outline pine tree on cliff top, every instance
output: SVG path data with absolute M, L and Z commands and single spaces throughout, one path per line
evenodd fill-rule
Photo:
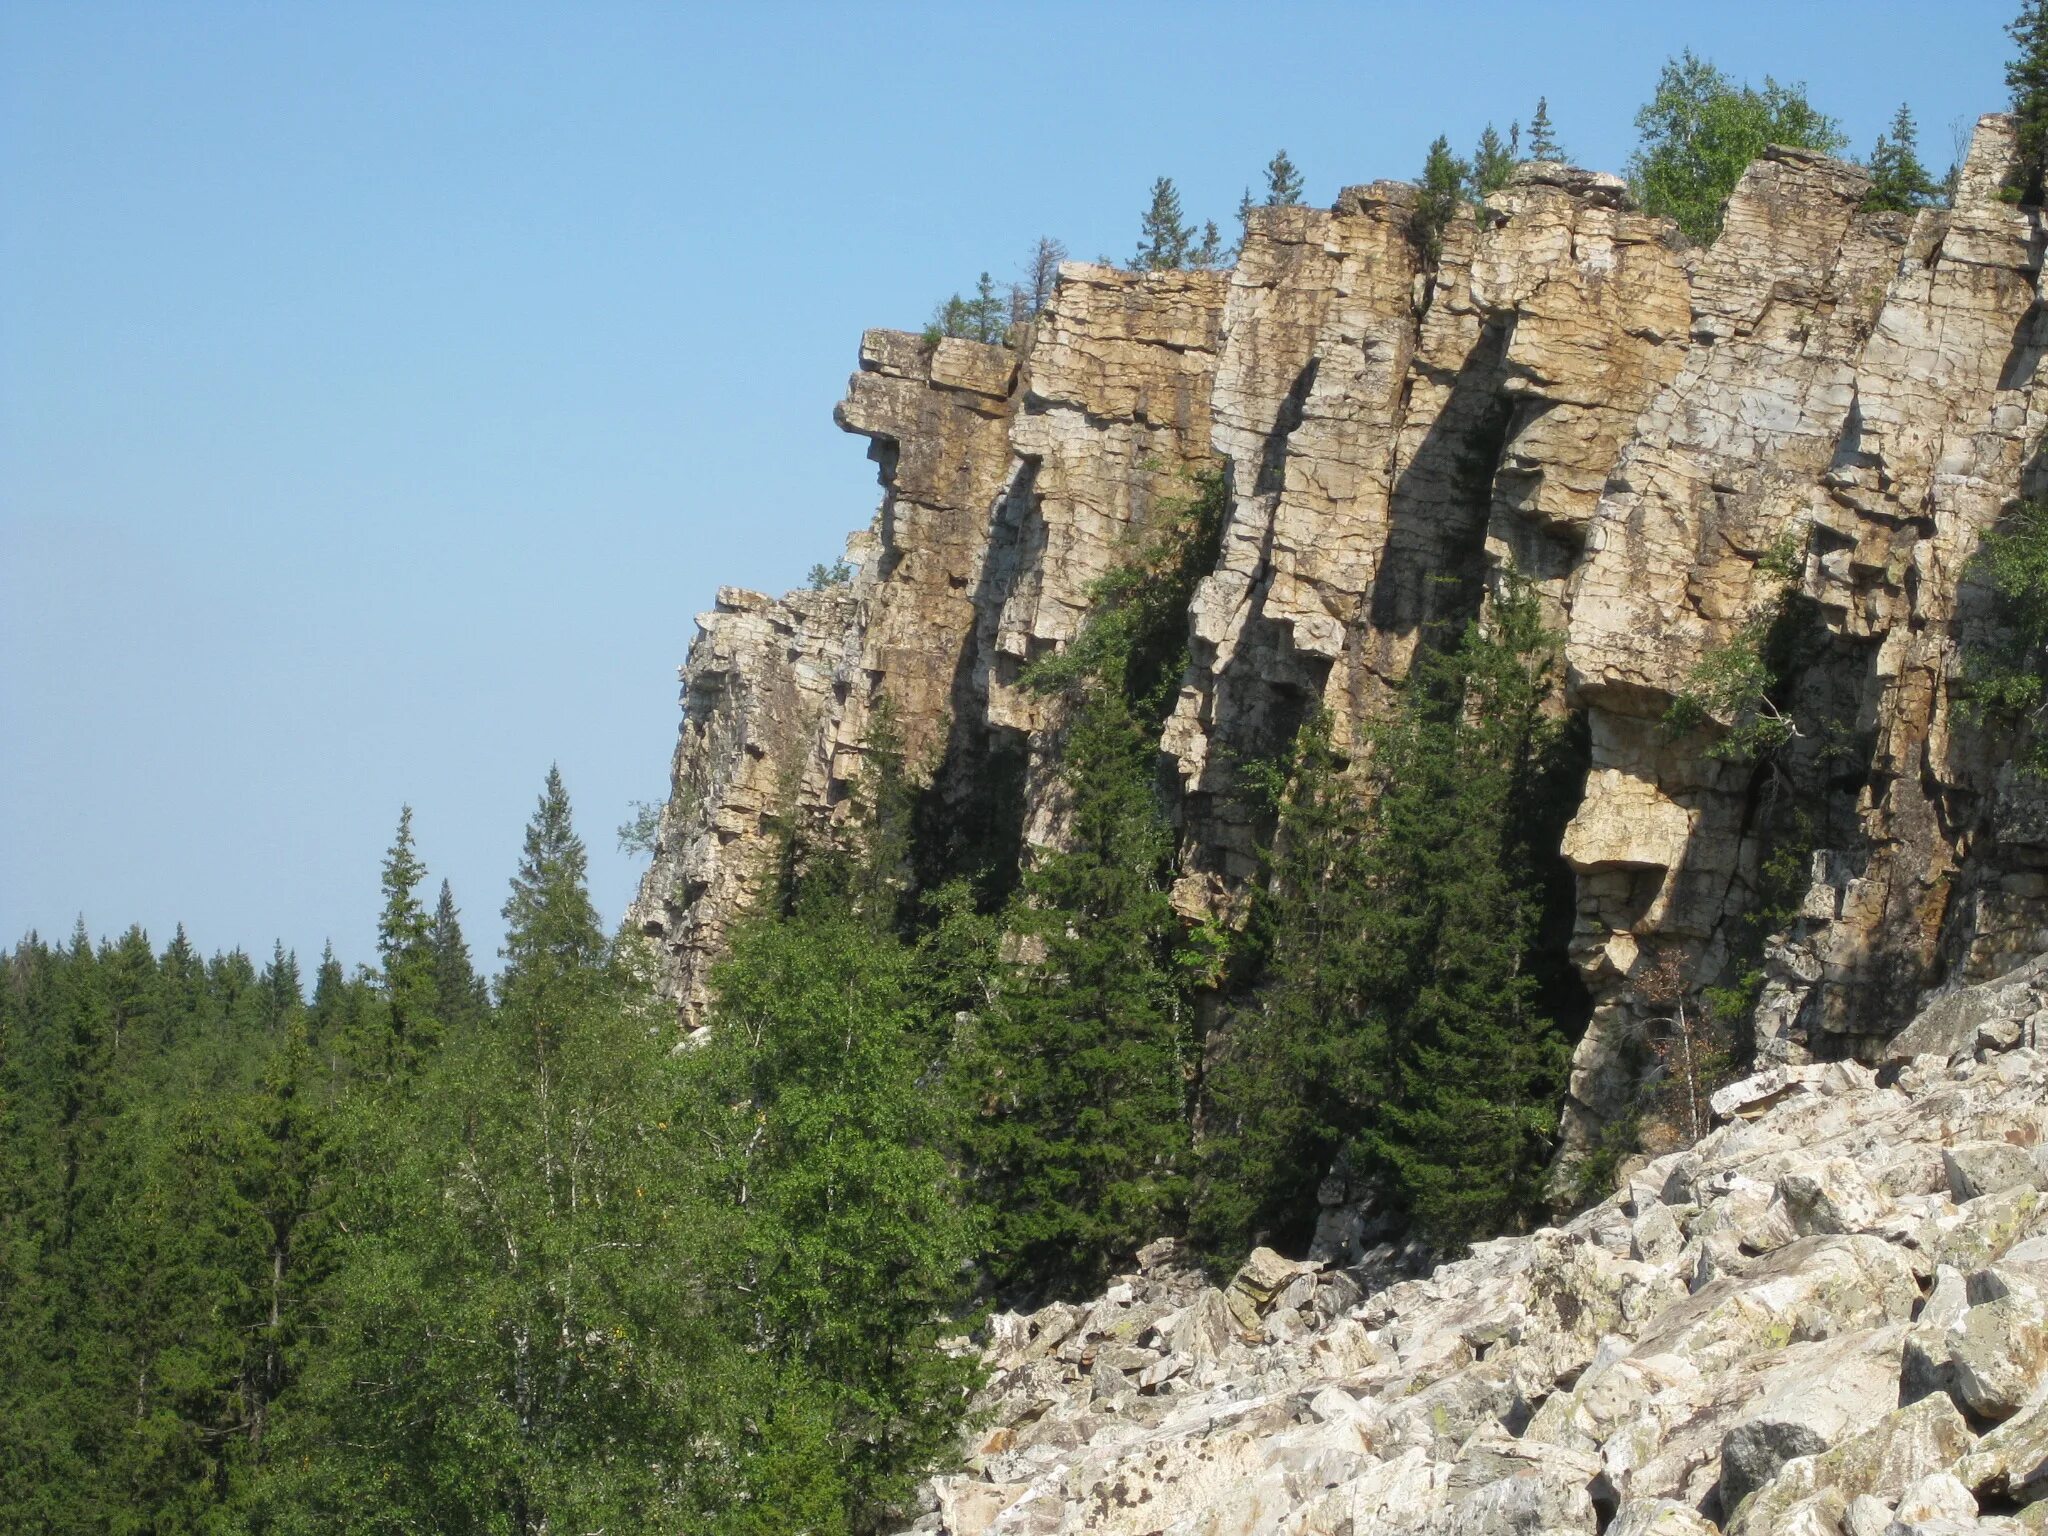
M 1863 205 L 1867 211 L 1911 211 L 1932 204 L 1940 190 L 1917 155 L 1917 129 L 1909 107 L 1901 103 L 1886 134 L 1879 135 L 1869 161 L 1872 183 Z
M 1414 220 L 1415 238 L 1427 262 L 1433 266 L 1441 256 L 1443 235 L 1451 220 L 1465 206 L 1470 168 L 1451 152 L 1447 137 L 1440 135 L 1429 145 Z
M 2011 184 L 2023 203 L 2036 204 L 2042 200 L 2044 172 L 2048 172 L 2048 0 L 2029 0 L 2006 29 L 2019 50 L 2005 67 L 2020 154 Z
M 1505 185 L 1515 165 L 1515 156 L 1490 122 L 1483 131 L 1471 161 L 1472 192 L 1476 202 Z
M 1186 267 L 1194 242 L 1194 230 L 1184 222 L 1179 194 L 1171 178 L 1159 177 L 1153 185 L 1150 203 L 1141 220 L 1141 238 L 1131 264 L 1139 270 L 1174 270 Z
M 1548 110 L 1546 97 L 1540 97 L 1529 125 L 1527 149 L 1527 158 L 1533 161 L 1563 161 L 1566 157 L 1564 149 L 1555 135 Z
M 1283 147 L 1275 153 L 1266 170 L 1268 187 L 1265 205 L 1270 207 L 1297 206 L 1303 202 L 1304 180 Z

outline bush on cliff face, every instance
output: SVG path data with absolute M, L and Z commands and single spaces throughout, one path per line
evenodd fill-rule
M 2000 526 L 1985 536 L 1971 565 L 1971 574 L 1989 588 L 1992 596 L 1991 624 L 1965 648 L 1959 712 L 1971 723 L 2000 725 L 2020 733 L 2024 741 L 2018 762 L 2031 777 L 2048 777 L 2048 733 L 2040 729 L 2044 710 L 2048 710 L 2048 503 L 2036 500 L 2021 503 Z
M 1724 204 L 1749 165 L 1770 143 L 1836 153 L 1848 144 L 1836 121 L 1809 104 L 1802 84 L 1782 85 L 1767 76 L 1762 90 L 1732 81 L 1716 67 L 1688 50 L 1666 63 L 1652 100 L 1636 114 L 1640 145 L 1628 168 L 1631 185 L 1646 212 L 1672 218 L 1689 238 L 1704 246 L 1720 233 Z
M 1301 1239 L 1314 1218 L 1314 1184 L 1339 1151 L 1380 1182 L 1420 1235 L 1443 1248 L 1516 1228 L 1535 1210 L 1567 1063 L 1567 1043 L 1547 1008 L 1538 939 L 1545 895 L 1541 862 L 1568 812 L 1554 699 L 1556 637 L 1544 630 L 1534 597 L 1510 588 L 1448 653 L 1421 656 L 1395 715 L 1370 732 L 1363 783 L 1350 778 L 1324 719 L 1309 722 L 1299 743 L 1261 912 L 1267 980 L 1222 1036 L 1206 1083 L 1196 1234 L 1225 1263 L 1262 1235 Z

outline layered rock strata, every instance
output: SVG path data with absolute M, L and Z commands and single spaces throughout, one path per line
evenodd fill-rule
M 979 1341 L 991 1370 L 962 1470 L 928 1484 L 915 1530 L 957 1536 L 1563 1536 L 1601 1531 L 1666 1536 L 2011 1536 L 2048 1531 L 2048 1046 L 2048 956 L 2009 977 L 1945 999 L 1897 1039 L 1882 1073 L 1850 1063 L 1772 1068 L 1715 1096 L 1717 1127 L 1693 1147 L 1629 1169 L 1617 1194 L 1561 1227 L 1480 1245 L 1468 1259 L 1388 1284 L 1389 1249 L 1348 1268 L 1289 1261 L 1261 1249 L 1227 1287 L 1212 1288 L 1161 1242 L 1094 1301 L 990 1318 Z
M 1094 582 L 1189 491 L 1191 471 L 1219 465 L 1230 495 L 1218 557 L 1189 610 L 1190 665 L 1160 744 L 1182 834 L 1175 900 L 1191 918 L 1239 912 L 1270 828 L 1237 791 L 1244 764 L 1282 749 L 1308 711 L 1325 707 L 1347 732 L 1381 711 L 1421 645 L 1455 636 L 1506 571 L 1535 584 L 1562 639 L 1566 707 L 1584 721 L 1585 794 L 1559 851 L 1577 886 L 1573 949 L 1591 1009 L 1567 1108 L 1568 1154 L 1634 1101 L 1648 970 L 1724 987 L 1760 971 L 1759 1045 L 1776 1062 L 1868 1054 L 1928 988 L 1981 976 L 2048 941 L 2048 803 L 2002 766 L 2006 744 L 1958 723 L 1951 695 L 1961 644 L 1986 607 L 1966 575 L 1977 542 L 2027 482 L 2040 428 L 2042 215 L 1999 200 L 2012 127 L 1995 116 L 1979 125 L 1954 208 L 1906 215 L 1861 212 L 1864 172 L 1803 151 L 1772 150 L 1748 170 L 1710 250 L 1634 210 L 1615 178 L 1553 164 L 1523 165 L 1476 219 L 1453 221 L 1434 267 L 1417 254 L 1414 190 L 1394 182 L 1347 189 L 1333 208 L 1257 210 L 1232 271 L 1140 274 L 1072 263 L 1017 350 L 870 332 L 839 420 L 872 441 L 884 502 L 846 585 L 781 598 L 723 592 L 685 666 L 685 720 L 660 848 L 632 915 L 662 950 L 666 987 L 693 1018 L 726 931 L 758 891 L 779 829 L 842 805 L 880 697 L 959 820 L 990 816 L 1028 846 L 1058 840 L 1044 703 L 1018 683 L 1024 668 L 1080 632 Z M 1713 754 L 1715 728 L 1674 739 L 1664 716 L 1697 664 L 1791 602 L 1805 627 L 1783 689 L 1800 732 L 1770 769 Z M 1794 916 L 1758 947 L 1755 915 L 1791 860 Z

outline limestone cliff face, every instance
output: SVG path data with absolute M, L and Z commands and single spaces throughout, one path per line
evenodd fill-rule
M 1583 717 L 1589 763 L 1583 800 L 1560 849 L 1578 887 L 1573 949 L 1592 1007 L 1568 1105 L 1568 1151 L 1627 1098 L 1644 968 L 1675 960 L 1702 986 L 1756 962 L 1737 937 L 1760 898 L 1773 812 L 1771 777 L 1669 735 L 1663 715 L 1695 664 L 1779 598 L 1764 553 L 1788 548 L 1804 560 L 1793 587 L 1817 634 L 1793 680 L 1811 877 L 1800 917 L 1766 944 L 1760 1043 L 1779 1061 L 1867 1051 L 1933 986 L 1988 974 L 2048 944 L 2048 806 L 2002 768 L 2003 745 L 1956 722 L 1948 684 L 1984 599 L 1962 580 L 1977 540 L 2023 487 L 2043 425 L 2042 218 L 1995 197 L 2012 150 L 2007 121 L 1980 124 L 1954 210 L 1862 214 L 1863 172 L 1802 151 L 1772 150 L 1749 170 L 1709 251 L 1634 210 L 1617 179 L 1556 164 L 1524 165 L 1476 221 L 1454 221 L 1433 271 L 1416 254 L 1413 189 L 1394 182 L 1346 189 L 1332 209 L 1258 210 L 1234 270 L 1143 274 L 1071 263 L 1018 351 L 871 331 L 838 419 L 871 440 L 885 494 L 873 529 L 850 543 L 851 582 L 779 599 L 723 591 L 690 653 L 672 802 L 633 917 L 661 948 L 666 983 L 689 1019 L 702 1008 L 707 967 L 757 888 L 785 819 L 831 816 L 856 772 L 870 709 L 885 694 L 941 797 L 964 817 L 998 815 L 1036 845 L 1059 838 L 1039 702 L 1017 684 L 1027 662 L 1072 640 L 1087 617 L 1090 586 L 1186 487 L 1190 469 L 1220 467 L 1230 495 L 1219 558 L 1189 609 L 1191 663 L 1160 744 L 1182 831 L 1176 902 L 1190 917 L 1239 911 L 1269 830 L 1235 793 L 1241 763 L 1279 747 L 1318 704 L 1344 725 L 1370 718 L 1429 637 L 1455 635 L 1507 569 L 1536 584 L 1565 643 L 1566 707 Z

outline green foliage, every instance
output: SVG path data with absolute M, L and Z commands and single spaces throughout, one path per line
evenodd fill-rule
M 1441 258 L 1443 236 L 1452 219 L 1467 207 L 1470 166 L 1450 152 L 1447 138 L 1440 135 L 1430 145 L 1423 170 L 1413 226 L 1414 238 L 1426 262 L 1433 266 Z
M 2010 186 L 2016 200 L 2030 205 L 2042 202 L 2044 173 L 2048 173 L 2048 0 L 2026 0 L 2006 30 L 2018 50 L 2005 67 L 2019 151 Z
M 1363 781 L 1354 780 L 1324 718 L 1308 721 L 1297 745 L 1259 920 L 1268 980 L 1226 1027 L 1204 1085 L 1202 1167 L 1193 1225 L 1204 1248 L 1228 1262 L 1260 1238 L 1300 1236 L 1313 1218 L 1313 1188 L 1337 1157 L 1379 1182 L 1425 1238 L 1445 1249 L 1518 1226 L 1534 1213 L 1568 1049 L 1545 1004 L 1537 947 L 1544 899 L 1541 862 L 1568 812 L 1568 771 L 1553 710 L 1555 637 L 1544 630 L 1534 598 L 1510 587 L 1451 652 L 1420 657 L 1396 714 L 1369 733 Z
M 1283 147 L 1276 152 L 1266 169 L 1267 193 L 1263 203 L 1270 207 L 1298 206 L 1302 203 L 1305 181 Z
M 851 582 L 855 568 L 842 557 L 835 559 L 831 564 L 813 563 L 807 577 L 807 588 L 812 591 L 823 591 L 844 586 Z
M 829 1480 L 856 1530 L 877 1524 L 948 1452 L 980 1367 L 971 1353 L 951 1354 L 939 1341 L 966 1328 L 971 1260 L 980 1247 L 980 1227 L 957 1196 L 947 1154 L 955 1133 L 948 1099 L 929 1090 L 936 1041 L 922 999 L 916 954 L 873 918 L 825 892 L 806 893 L 788 918 L 747 925 L 715 978 L 718 1000 L 709 1044 L 688 1061 L 687 1117 L 734 1230 L 729 1280 L 720 1287 L 724 1334 L 746 1340 L 780 1383 L 798 1385 L 818 1433 L 808 1476 Z
M 543 1009 L 561 995 L 581 989 L 602 968 L 606 947 L 604 932 L 587 892 L 587 852 L 572 826 L 569 801 L 558 768 L 551 766 L 536 810 L 527 827 L 522 853 L 502 914 L 508 927 L 502 954 L 507 964 L 497 983 L 501 1001 L 528 995 Z
M 1206 474 L 1186 501 L 1164 508 L 1139 549 L 1096 585 L 1090 622 L 1067 650 L 1036 663 L 1025 680 L 1058 711 L 1058 775 L 1066 810 L 1062 837 L 1036 857 L 1006 921 L 1021 959 L 1000 972 L 986 1004 L 973 1013 L 956 1053 L 954 1074 L 967 1109 L 962 1140 L 978 1196 L 991 1212 L 990 1270 L 1005 1288 L 1083 1290 L 1133 1250 L 1175 1223 L 1184 1197 L 1187 1095 L 1194 1045 L 1189 993 L 1214 975 L 1214 945 L 1187 937 L 1167 895 L 1173 841 L 1159 787 L 1157 737 L 1186 665 L 1186 608 L 1196 582 L 1213 564 L 1227 494 L 1219 475 Z
M 1482 201 L 1488 195 L 1504 186 L 1515 166 L 1516 158 L 1508 144 L 1489 122 L 1483 131 L 1470 163 L 1471 190 L 1474 201 Z
M 414 849 L 411 806 L 404 805 L 392 846 L 386 853 L 381 876 L 384 904 L 378 926 L 378 949 L 383 962 L 383 982 L 388 1005 L 388 1035 L 372 1045 L 379 1069 L 390 1076 L 408 1071 L 435 1047 L 441 1027 L 435 988 L 435 960 L 431 942 L 432 924 L 416 892 L 426 872 Z
M 2022 501 L 1998 527 L 1985 535 L 1969 567 L 1970 576 L 1991 590 L 1990 626 L 1966 642 L 1958 711 L 1969 723 L 1999 725 L 2020 734 L 2022 745 L 2016 759 L 2030 777 L 2048 777 L 2048 733 L 2040 729 L 2044 709 L 2048 709 L 2048 502 Z
M 962 338 L 986 344 L 1001 344 L 1007 339 L 1009 328 L 1008 306 L 1004 296 L 998 293 L 988 272 L 979 275 L 973 297 L 963 299 L 957 292 L 936 307 L 925 332 L 927 342 L 933 344 L 942 337 Z
M 1555 134 L 1547 106 L 1547 97 L 1540 97 L 1530 122 L 1526 151 L 1527 158 L 1533 161 L 1561 162 L 1567 159 L 1566 152 Z
M 658 850 L 664 807 L 660 801 L 629 801 L 629 817 L 615 830 L 619 851 L 651 858 Z M 813 567 L 814 577 L 824 568 Z
M 1732 81 L 1716 67 L 1687 50 L 1665 64 L 1652 100 L 1636 114 L 1639 147 L 1629 164 L 1629 178 L 1645 211 L 1672 218 L 1690 239 L 1709 244 L 1720 231 L 1724 204 L 1749 165 L 1771 143 L 1837 154 L 1847 143 L 1835 120 L 1813 108 L 1801 84 L 1782 85 L 1767 76 L 1762 90 Z
M 1711 649 L 1693 667 L 1664 715 L 1665 734 L 1674 738 L 1712 729 L 1719 733 L 1704 749 L 1708 756 L 1731 762 L 1767 761 L 1802 732 L 1793 717 L 1782 707 L 1778 697 L 1786 670 L 1780 638 L 1794 615 L 1795 583 L 1803 565 L 1804 549 L 1796 534 L 1778 540 L 1757 561 L 1757 571 L 1775 586 L 1767 603 L 1721 644 Z
M 1171 178 L 1161 176 L 1154 183 L 1149 204 L 1141 219 L 1141 237 L 1131 263 L 1137 270 L 1174 270 L 1187 267 L 1195 247 L 1195 235 L 1191 226 L 1184 222 L 1179 195 Z
M 1912 211 L 1936 203 L 1941 191 L 1919 158 L 1917 128 L 1908 105 L 1900 104 L 1887 133 L 1879 135 L 1869 161 L 1872 182 L 1863 204 L 1865 211 Z

